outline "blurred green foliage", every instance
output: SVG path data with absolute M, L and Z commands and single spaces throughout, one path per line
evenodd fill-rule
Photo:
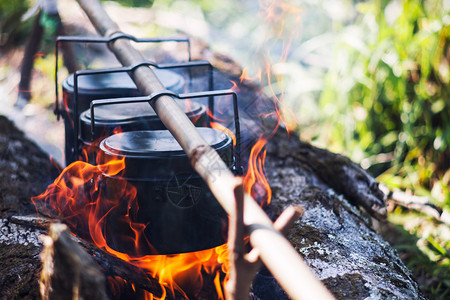
M 12 43 L 15 43 L 21 40 L 25 35 L 25 29 L 22 23 L 21 18 L 28 8 L 28 0 L 0 0 L 0 49 Z
M 367 164 L 376 175 L 383 174 L 378 178 L 389 186 L 413 191 L 417 194 L 432 197 L 438 204 L 450 208 L 449 192 L 448 187 L 450 180 L 450 80 L 449 64 L 450 60 L 450 18 L 443 1 L 397 0 L 399 1 L 371 0 L 356 4 L 359 15 L 356 22 L 344 28 L 341 32 L 335 49 L 332 67 L 326 78 L 325 86 L 320 99 L 320 105 L 325 111 L 326 120 L 322 122 L 333 124 L 324 135 L 328 137 L 335 150 L 346 152 L 358 160 L 366 159 Z
M 337 37 L 333 52 L 332 64 L 326 76 L 319 103 L 323 113 L 319 119 L 321 130 L 316 138 L 333 150 L 344 153 L 360 163 L 391 189 L 397 189 L 428 197 L 440 210 L 450 212 L 450 25 L 449 4 L 439 0 L 369 0 L 356 3 L 357 16 L 354 22 L 338 24 Z M 423 291 L 433 299 L 444 299 L 450 295 L 450 233 L 448 227 L 428 217 L 398 208 L 389 214 L 389 221 L 402 227 L 418 240 L 406 250 L 405 245 L 394 244 L 398 249 L 409 253 L 404 260 L 421 281 Z
M 419 213 L 406 210 L 398 206 L 390 215 L 389 219 L 391 223 L 398 224 L 388 229 L 388 239 L 398 251 L 403 260 L 419 282 L 422 290 L 430 299 L 448 299 L 450 295 L 450 228 L 445 224 L 433 222 L 431 218 Z

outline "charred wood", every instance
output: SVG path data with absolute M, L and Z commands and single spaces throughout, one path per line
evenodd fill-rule
M 64 265 L 72 261 L 65 269 L 72 268 L 76 275 L 80 269 L 80 264 L 84 264 L 86 260 L 92 261 L 92 263 L 98 266 L 98 270 L 102 276 L 112 281 L 116 278 L 120 278 L 121 282 L 127 282 L 123 286 L 123 290 L 117 290 L 113 298 L 120 298 L 122 294 L 126 296 L 129 291 L 127 289 L 131 290 L 132 283 L 136 288 L 151 292 L 159 298 L 162 294 L 161 287 L 157 279 L 150 277 L 139 268 L 107 253 L 89 242 L 84 240 L 73 234 L 68 235 L 69 231 L 55 225 L 56 219 L 51 219 L 43 217 L 38 217 L 34 215 L 26 216 L 12 216 L 4 222 L 13 228 L 11 232 L 23 232 L 28 235 L 30 230 L 36 234 L 28 236 L 39 249 L 38 253 L 42 251 L 45 258 L 43 259 L 44 265 L 44 269 L 41 275 L 41 285 L 45 286 L 45 292 L 50 290 L 49 286 L 56 286 L 56 290 L 67 284 L 57 276 L 60 276 L 57 269 L 57 275 L 53 275 L 58 283 L 48 283 L 48 275 L 42 278 L 44 272 L 48 273 L 45 269 L 45 262 L 48 265 Z M 199 294 L 209 294 L 214 293 L 214 288 L 212 283 L 210 284 L 205 284 L 205 289 Z M 71 294 L 73 290 L 66 286 L 56 296 L 61 297 L 67 294 Z M 13 240 L 12 248 L 19 241 L 27 241 L 21 236 Z M 85 293 L 92 293 L 96 290 L 95 286 L 83 287 L 83 290 L 88 289 L 93 291 L 85 291 Z M 0 242 L 3 240 L 10 241 L 11 234 L 8 236 L 0 237 Z M 42 250 L 42 242 L 38 235 L 48 235 L 43 238 L 44 242 L 44 249 Z M 181 294 L 176 293 L 174 299 L 185 299 Z M 59 256 L 54 254 L 55 249 L 59 251 L 65 250 L 61 253 L 57 252 L 56 254 L 64 254 Z M 111 296 L 110 286 L 106 286 L 107 293 Z M 40 268 L 40 262 L 35 260 L 34 264 Z M 82 277 L 87 279 L 91 275 L 87 273 L 87 277 Z M 44 298 L 49 296 L 47 292 L 44 296 Z M 59 226 L 66 226 L 59 223 Z M 50 295 L 51 298 L 56 295 Z
M 36 145 L 24 136 L 24 134 L 15 127 L 13 123 L 4 117 L 0 115 L 0 166 L 1 170 L 0 175 L 0 212 L 2 217 L 18 214 L 22 215 L 33 213 L 36 211 L 30 200 L 31 197 L 39 194 L 45 191 L 46 187 L 56 178 L 59 172 L 57 166 L 52 164 L 47 155 Z
M 38 281 L 41 268 L 39 257 L 42 248 L 38 236 L 41 232 L 38 230 L 14 224 L 3 218 L 0 221 L 0 268 L 2 271 L 0 274 L 0 299 L 37 299 L 39 296 L 39 288 Z
M 40 235 L 47 234 L 50 224 L 56 220 L 35 216 L 36 209 L 29 199 L 44 192 L 46 188 L 58 175 L 58 169 L 41 149 L 28 139 L 6 117 L 0 116 L 0 163 L 1 167 L 0 176 L 0 259 L 1 257 L 0 268 L 5 271 L 0 274 L 0 299 L 38 299 L 39 291 L 38 281 L 42 266 L 38 256 L 42 249 L 42 243 L 39 239 Z M 77 237 L 73 237 L 85 252 L 89 253 L 98 264 L 105 276 L 118 276 L 143 289 L 153 291 L 157 296 L 161 288 L 156 279 L 150 278 L 139 269 L 117 258 L 109 256 L 97 247 Z
M 107 299 L 105 280 L 104 276 L 94 262 L 91 256 L 86 253 L 70 236 L 67 226 L 56 223 L 51 225 L 49 235 L 42 238 L 44 244 L 44 248 L 41 255 L 42 269 L 40 280 L 40 290 L 42 299 Z

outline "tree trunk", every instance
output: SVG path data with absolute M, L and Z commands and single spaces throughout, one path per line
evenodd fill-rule
M 368 175 L 348 159 L 299 141 L 297 137 L 280 132 L 271 139 L 268 146 L 268 155 L 266 170 L 273 192 L 273 202 L 271 211 L 275 216 L 289 205 L 298 204 L 304 208 L 304 214 L 295 227 L 290 230 L 289 239 L 312 269 L 337 299 L 360 299 L 370 297 L 375 298 L 424 299 L 417 284 L 409 271 L 392 248 L 373 229 L 370 215 L 361 210 L 349 199 L 367 199 L 358 204 L 364 207 L 368 200 L 376 198 L 375 204 L 381 203 L 377 193 L 370 192 L 374 187 L 373 180 L 369 177 L 352 177 L 354 173 Z M 288 299 L 270 276 L 263 270 L 257 276 L 253 285 L 254 293 L 262 298 Z M 339 177 L 341 181 L 339 188 L 334 188 L 339 182 Z M 321 166 L 321 170 L 312 166 Z M 336 190 L 344 191 L 339 194 Z

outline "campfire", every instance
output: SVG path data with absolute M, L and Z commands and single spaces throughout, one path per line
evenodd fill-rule
M 130 28 L 124 19 L 152 20 L 161 25 L 186 18 L 174 9 L 155 6 L 145 9 L 106 6 L 112 17 L 120 20 L 126 34 L 112 21 L 97 1 L 77 0 L 59 6 L 64 27 L 56 41 L 55 56 L 44 56 L 46 70 L 53 67 L 51 59 L 55 58 L 55 112 L 59 122 L 47 118 L 51 105 L 30 116 L 30 108 L 36 104 L 23 98 L 24 86 L 19 84 L 19 104 L 7 114 L 16 124 L 0 116 L 0 162 L 2 166 L 0 191 L 0 252 L 2 269 L 0 294 L 5 298 L 163 299 L 332 299 L 326 287 L 339 299 L 402 298 L 421 299 L 419 287 L 394 250 L 374 230 L 371 217 L 382 221 L 386 214 L 385 200 L 376 180 L 348 158 L 303 142 L 289 124 L 295 122 L 283 105 L 291 102 L 292 86 L 286 82 L 303 80 L 299 74 L 286 81 L 285 59 L 291 57 L 299 41 L 302 10 L 279 1 L 261 1 L 255 20 L 262 21 L 255 33 L 265 38 L 248 49 L 268 54 L 254 66 L 249 59 L 239 64 L 193 37 L 175 37 L 142 38 L 139 28 Z M 88 16 L 99 35 L 84 36 Z M 33 134 L 21 122 L 22 118 L 29 125 L 47 134 Z M 89 66 L 72 68 L 80 57 Z M 19 65 L 12 64 L 11 81 L 19 71 Z M 56 156 L 56 165 L 42 149 Z M 75 17 L 81 6 L 87 15 Z M 67 70 L 60 68 L 62 55 Z M 47 135 L 51 131 L 53 140 L 48 144 Z M 49 86 L 47 75 L 41 79 Z M 28 44 L 24 56 L 30 56 Z M 22 80 L 28 74 L 21 69 Z M 43 17 L 36 16 L 35 26 Z M 21 55 L 22 47 L 13 51 Z M 6 83 L 0 80 L 0 90 Z
M 45 193 L 33 199 L 37 212 L 67 224 L 77 241 L 84 241 L 103 252 L 87 252 L 98 261 L 114 258 L 144 274 L 148 284 L 133 279 L 114 269 L 106 269 L 108 292 L 117 297 L 132 296 L 140 298 L 200 298 L 206 286 L 212 287 L 207 297 L 232 299 L 247 297 L 251 279 L 262 261 L 291 297 L 296 298 L 307 290 L 327 294 L 312 277 L 297 253 L 311 246 L 302 239 L 290 239 L 296 243 L 296 252 L 280 233 L 299 216 L 299 210 L 282 214 L 285 218 L 272 224 L 261 209 L 271 204 L 272 191 L 265 175 L 275 174 L 269 161 L 267 172 L 265 158 L 271 155 L 266 146 L 270 135 L 260 136 L 249 152 L 248 165 L 242 163 L 240 122 L 237 90 L 242 82 L 251 80 L 246 70 L 242 74 L 240 83 L 234 83 L 231 89 L 219 90 L 215 88 L 214 67 L 207 61 L 191 61 L 189 50 L 186 62 L 165 64 L 146 61 L 129 42 L 146 43 L 172 41 L 189 44 L 188 39 L 141 39 L 121 32 L 96 4 L 79 1 L 100 33 L 100 37 L 60 37 L 57 43 L 106 43 L 124 66 L 113 68 L 76 71 L 63 80 L 61 97 L 56 97 L 56 114 L 62 117 L 65 128 L 65 157 L 67 167 Z M 281 188 L 288 179 L 282 175 L 273 181 L 276 216 L 286 207 L 279 208 Z M 276 119 L 275 128 L 281 123 L 281 114 L 276 105 L 274 111 L 267 114 Z M 280 158 L 288 163 L 299 159 L 292 154 L 280 153 Z M 205 82 L 203 89 L 190 89 L 196 79 Z M 321 176 L 329 176 L 335 169 L 324 175 L 332 164 L 324 163 Z M 283 197 L 292 203 L 302 189 L 294 189 L 296 196 Z M 205 69 L 206 76 L 198 79 L 197 68 Z M 315 288 L 309 289 L 299 287 L 300 280 Z M 337 204 L 331 208 L 341 217 L 341 207 Z M 283 11 L 289 7 L 279 6 L 272 9 Z M 282 25 L 283 19 L 273 19 L 274 23 Z M 352 188 L 351 192 L 358 198 L 359 192 Z M 277 92 L 268 84 L 275 98 Z M 295 184 L 303 181 L 297 177 Z
M 315 285 L 317 294 L 330 295 L 311 274 L 291 245 L 273 227 L 272 223 L 260 207 L 270 204 L 271 190 L 264 173 L 265 147 L 268 137 L 260 137 L 251 150 L 246 175 L 241 164 L 238 100 L 235 90 L 214 90 L 213 68 L 208 61 L 190 61 L 180 63 L 162 64 L 146 61 L 128 41 L 147 43 L 171 41 L 187 43 L 189 52 L 189 40 L 176 38 L 140 39 L 121 33 L 97 1 L 78 1 L 103 37 L 58 37 L 56 51 L 56 94 L 55 113 L 63 118 L 65 129 L 65 158 L 67 166 L 43 194 L 32 199 L 38 213 L 58 219 L 67 224 L 74 235 L 87 241 L 111 255 L 139 268 L 150 279 L 156 280 L 160 286 L 159 291 L 146 290 L 117 275 L 108 276 L 109 290 L 118 298 L 124 290 L 145 299 L 198 298 L 207 280 L 212 281 L 215 291 L 208 296 L 219 299 L 230 299 L 248 296 L 248 290 L 260 258 L 278 279 L 287 292 L 294 298 L 302 294 L 295 283 L 301 277 Z M 75 42 L 92 43 L 107 43 L 124 67 L 105 69 L 77 71 L 64 80 L 62 85 L 63 97 L 59 99 L 57 69 L 59 44 Z M 185 86 L 191 86 L 196 68 L 207 68 L 206 90 L 185 93 Z M 274 226 L 279 230 L 284 230 L 299 217 L 299 208 L 287 211 Z M 228 109 L 215 109 L 216 103 L 226 101 Z M 252 251 L 246 255 L 245 249 L 252 247 Z

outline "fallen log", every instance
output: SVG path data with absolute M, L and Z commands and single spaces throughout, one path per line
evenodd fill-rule
M 324 172 L 332 176 L 334 172 L 339 179 L 348 176 L 347 182 L 342 182 L 342 186 L 355 185 L 349 189 L 363 191 L 362 195 L 353 195 L 356 199 L 377 197 L 378 193 L 370 194 L 373 180 L 352 180 L 351 174 L 358 171 L 356 165 L 348 160 L 327 151 L 316 148 L 282 132 L 280 132 L 269 141 L 266 170 L 273 192 L 274 199 L 272 207 L 274 215 L 293 204 L 300 204 L 304 209 L 304 215 L 290 231 L 289 239 L 304 258 L 307 263 L 337 299 L 387 298 L 408 299 L 424 299 L 414 278 L 398 256 L 397 252 L 374 231 L 369 214 L 361 210 L 344 194 L 340 194 L 333 188 L 339 180 L 325 181 L 330 177 L 323 176 Z M 289 299 L 264 271 L 255 278 L 254 294 L 277 299 Z M 326 171 L 315 169 L 315 165 L 321 165 Z M 330 165 L 322 165 L 324 161 L 328 161 Z M 265 282 L 269 287 L 265 287 L 261 282 Z M 347 175 L 341 175 L 351 169 Z M 362 182 L 366 182 L 365 189 Z M 347 161 L 349 165 L 342 163 Z
M 46 231 L 40 228 L 24 226 L 10 222 L 7 218 L 14 214 L 23 215 L 35 212 L 35 208 L 29 200 L 32 196 L 43 192 L 48 184 L 57 176 L 58 170 L 50 161 L 47 155 L 42 152 L 35 144 L 31 142 L 5 117 L 0 116 L 0 271 L 0 299 L 37 299 L 39 295 L 38 279 L 41 269 L 39 254 L 43 248 L 38 236 Z
M 359 166 L 346 157 L 341 155 L 330 152 L 313 146 L 307 143 L 295 139 L 295 143 L 299 146 L 290 146 L 299 149 L 294 155 L 295 159 L 301 161 L 304 165 L 308 166 L 325 182 L 338 193 L 343 194 L 350 201 L 354 204 L 361 206 L 373 216 L 381 220 L 385 218 L 387 214 L 385 200 L 385 194 L 379 189 L 377 181 L 373 178 Z
M 49 235 L 42 238 L 44 244 L 44 248 L 41 254 L 41 260 L 43 265 L 40 278 L 40 290 L 42 299 L 48 300 L 49 299 L 97 299 L 101 300 L 108 299 L 106 292 L 105 277 L 101 272 L 91 256 L 86 253 L 71 237 L 66 225 L 55 223 L 50 226 Z
M 35 208 L 29 199 L 33 196 L 42 193 L 46 188 L 57 176 L 59 172 L 57 167 L 49 161 L 49 157 L 37 146 L 26 138 L 23 133 L 16 128 L 13 123 L 8 120 L 4 116 L 0 116 L 0 180 L 1 184 L 0 189 L 0 209 L 3 216 L 8 216 L 16 213 L 27 214 L 35 212 Z

